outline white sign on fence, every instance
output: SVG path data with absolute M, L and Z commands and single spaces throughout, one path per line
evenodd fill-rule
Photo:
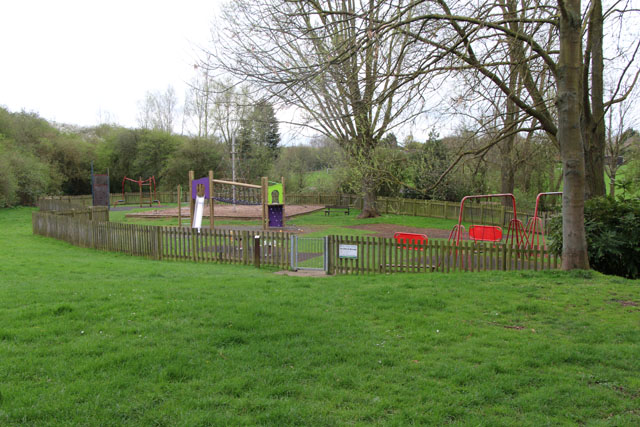
M 339 246 L 339 258 L 357 259 L 358 257 L 357 245 L 353 245 L 341 244 Z

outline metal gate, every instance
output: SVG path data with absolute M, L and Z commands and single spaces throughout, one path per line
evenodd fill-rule
M 294 271 L 301 270 L 309 270 L 328 271 L 328 241 L 327 237 L 299 237 L 296 235 L 291 235 L 291 266 Z

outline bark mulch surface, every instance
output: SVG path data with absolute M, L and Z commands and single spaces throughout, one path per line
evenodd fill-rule
M 350 228 L 371 231 L 375 232 L 374 237 L 392 238 L 395 232 L 402 232 L 422 234 L 426 234 L 429 239 L 448 239 L 451 230 L 412 227 L 392 224 L 376 223 L 378 224 L 367 224 L 351 226 L 347 226 Z M 463 236 L 463 240 L 469 240 L 465 232 Z
M 233 205 L 229 205 L 225 204 L 221 205 L 216 204 L 214 207 L 214 218 L 251 219 L 261 219 L 262 205 L 235 205 L 235 210 Z M 178 207 L 174 208 L 164 209 L 127 214 L 126 217 L 147 218 L 157 218 L 178 217 Z M 285 214 L 287 218 L 324 209 L 324 205 L 285 205 Z M 186 203 L 181 209 L 181 215 L 184 219 L 189 217 L 189 207 Z M 203 218 L 209 218 L 209 208 L 207 203 L 204 210 Z

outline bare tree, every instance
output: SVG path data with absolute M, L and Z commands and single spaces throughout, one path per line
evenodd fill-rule
M 418 113 L 414 107 L 421 100 L 416 81 L 426 78 L 424 73 L 409 75 L 404 72 L 408 69 L 427 69 L 430 58 L 417 56 L 415 40 L 400 27 L 384 32 L 379 31 L 379 23 L 393 20 L 394 14 L 404 11 L 405 1 L 392 5 L 382 0 L 341 1 L 331 0 L 322 2 L 273 0 L 234 0 L 226 10 L 217 41 L 218 50 L 210 53 L 216 60 L 208 65 L 213 69 L 231 73 L 239 80 L 249 82 L 283 105 L 296 108 L 301 114 L 295 124 L 311 127 L 337 141 L 346 151 L 353 167 L 361 171 L 364 206 L 361 217 L 376 216 L 375 199 L 378 180 L 373 152 L 386 132 Z
M 208 70 L 205 69 L 202 73 L 198 72 L 191 82 L 188 89 L 185 99 L 184 114 L 185 120 L 190 120 L 195 127 L 195 133 L 198 137 L 208 139 L 210 129 L 209 118 L 211 103 L 211 80 L 209 76 Z
M 605 166 L 605 170 L 609 179 L 609 195 L 615 198 L 616 188 L 616 178 L 618 170 L 623 163 L 624 156 L 631 146 L 633 140 L 638 138 L 637 131 L 633 129 L 634 124 L 631 115 L 635 102 L 633 98 L 629 98 L 625 102 L 621 103 L 610 109 L 607 114 L 607 129 Z
M 210 97 L 209 122 L 213 132 L 219 135 L 220 139 L 231 149 L 232 142 L 232 138 L 237 135 L 250 110 L 251 106 L 250 94 L 248 88 L 244 85 L 235 85 L 228 79 L 222 79 L 220 80 L 212 80 L 210 88 Z
M 163 131 L 169 133 L 173 132 L 174 121 L 177 115 L 177 105 L 178 101 L 173 87 L 169 85 L 165 92 L 147 92 L 144 99 L 139 104 L 139 113 L 138 120 L 139 126 L 145 129 L 154 129 Z

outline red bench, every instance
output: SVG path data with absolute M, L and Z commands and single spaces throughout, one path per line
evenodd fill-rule
M 501 227 L 495 226 L 475 225 L 469 227 L 469 238 L 475 241 L 479 241 L 498 242 L 502 240 L 503 234 Z
M 394 233 L 394 239 L 400 244 L 421 244 L 428 245 L 428 237 L 424 234 L 409 233 L 399 232 Z M 406 249 L 406 245 L 402 248 Z

